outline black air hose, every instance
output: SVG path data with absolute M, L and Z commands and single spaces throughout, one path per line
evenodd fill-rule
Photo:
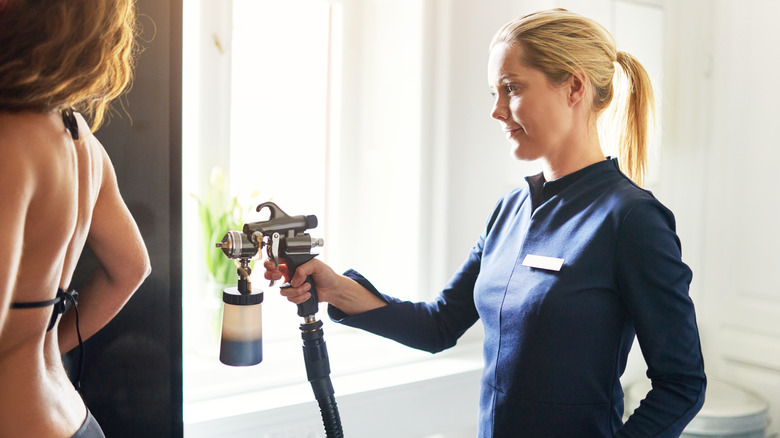
M 308 380 L 312 387 L 316 399 L 319 405 L 327 438 L 343 438 L 343 433 L 330 375 L 329 359 L 322 329 L 323 322 L 316 320 L 312 322 L 301 324 L 300 328 L 302 333 L 304 357 Z

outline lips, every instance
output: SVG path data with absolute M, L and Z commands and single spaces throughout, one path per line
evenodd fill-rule
M 506 127 L 504 130 L 507 137 L 507 138 L 511 138 L 512 137 L 519 132 L 522 132 L 523 130 L 522 128 L 518 126 L 519 127 Z

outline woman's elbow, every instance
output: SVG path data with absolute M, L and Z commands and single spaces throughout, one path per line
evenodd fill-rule
M 144 250 L 138 267 L 137 276 L 137 287 L 141 285 L 151 273 L 152 269 L 151 262 L 148 252 Z
M 115 269 L 109 269 L 108 272 L 113 283 L 132 294 L 139 288 L 151 273 L 152 269 L 151 262 L 148 252 L 144 249 L 137 251 L 135 255 L 113 265 Z
M 147 253 L 145 257 L 141 268 L 139 271 L 140 275 L 139 280 L 139 286 L 151 274 L 152 270 L 151 262 L 149 257 Z

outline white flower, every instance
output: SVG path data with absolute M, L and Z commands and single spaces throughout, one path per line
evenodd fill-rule
M 210 179 L 211 184 L 216 190 L 221 191 L 225 190 L 227 187 L 227 180 L 226 175 L 221 167 L 214 167 L 211 172 Z

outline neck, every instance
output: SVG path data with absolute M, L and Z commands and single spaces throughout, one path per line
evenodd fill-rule
M 596 125 L 592 124 L 589 129 L 580 131 L 581 135 L 574 136 L 567 138 L 562 147 L 558 148 L 557 153 L 542 158 L 544 176 L 547 181 L 552 181 L 560 178 L 603 160 L 605 157 L 600 145 Z

